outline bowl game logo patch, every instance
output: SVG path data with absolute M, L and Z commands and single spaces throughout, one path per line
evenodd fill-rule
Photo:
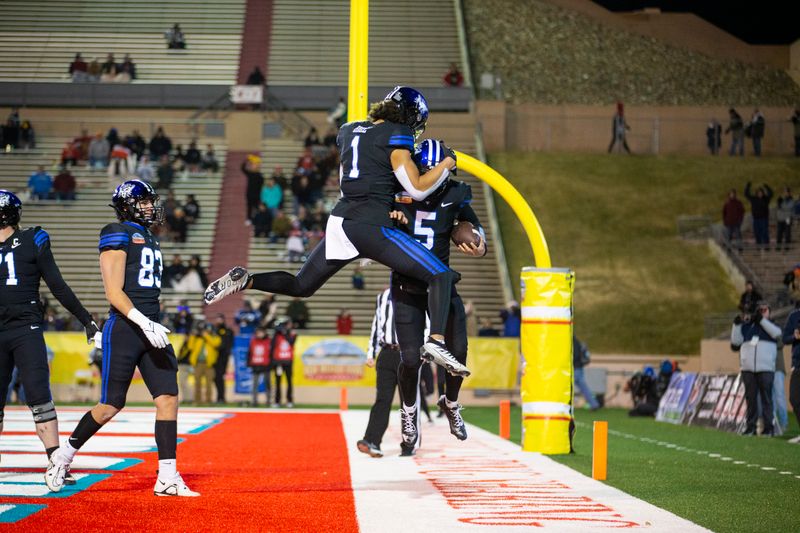
M 145 238 L 139 233 L 134 233 L 132 236 L 132 242 L 135 244 L 144 244 L 145 242 Z

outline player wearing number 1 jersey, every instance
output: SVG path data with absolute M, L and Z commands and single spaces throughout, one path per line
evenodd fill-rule
M 418 242 L 393 226 L 393 201 L 395 192 L 402 187 L 413 197 L 421 200 L 431 194 L 447 177 L 456 164 L 455 152 L 443 145 L 444 154 L 439 163 L 422 175 L 412 160 L 415 138 L 424 130 L 428 115 L 428 107 L 423 95 L 413 88 L 398 86 L 370 109 L 369 120 L 350 122 L 341 127 L 337 139 L 341 162 L 340 171 L 341 197 L 328 220 L 325 237 L 311 253 L 301 270 L 295 275 L 285 272 L 248 273 L 244 267 L 236 267 L 207 287 L 205 301 L 210 304 L 238 291 L 251 288 L 263 291 L 293 296 L 309 297 L 350 261 L 359 257 L 373 259 L 404 275 L 423 281 L 428 287 L 428 307 L 430 314 L 430 336 L 421 348 L 427 357 L 447 367 L 448 371 L 466 376 L 470 372 L 450 354 L 443 340 L 449 311 L 452 288 L 460 276 Z
M 100 334 L 90 315 L 64 281 L 51 251 L 49 234 L 40 227 L 19 229 L 22 205 L 17 195 L 5 190 L 0 190 L 0 434 L 3 429 L 3 414 L 9 383 L 15 366 L 18 370 L 28 405 L 32 411 L 37 433 L 50 458 L 58 446 L 58 420 L 50 389 L 46 346 L 43 334 L 43 315 L 39 291 L 41 278 L 45 281 L 53 294 L 66 309 L 81 321 L 86 329 L 87 341 L 92 342 Z M 68 476 L 67 483 L 71 485 L 75 481 Z
M 111 307 L 103 332 L 103 358 L 100 402 L 82 418 L 72 434 L 51 457 L 56 467 L 47 478 L 48 487 L 56 493 L 62 489 L 63 476 L 78 449 L 124 407 L 129 386 L 137 367 L 156 404 L 155 438 L 158 451 L 159 467 L 154 493 L 158 496 L 199 496 L 186 486 L 176 468 L 178 388 L 177 383 L 177 360 L 167 335 L 169 330 L 158 322 L 160 289 L 163 262 L 158 240 L 148 228 L 163 221 L 163 209 L 159 204 L 159 197 L 150 185 L 138 180 L 129 180 L 117 186 L 111 201 L 120 222 L 109 224 L 102 229 L 99 240 L 100 263 L 105 291 Z

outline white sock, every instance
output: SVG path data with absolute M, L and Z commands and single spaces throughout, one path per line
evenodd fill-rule
M 452 409 L 458 406 L 458 401 L 452 402 L 450 400 L 445 397 L 446 405 L 448 408 Z
M 67 439 L 59 449 L 54 453 L 57 453 L 69 463 L 71 463 L 74 457 L 78 450 L 71 445 Z
M 407 407 L 404 403 L 403 406 L 403 410 L 408 414 L 414 414 L 416 410 L 416 405 L 408 406 Z
M 176 459 L 166 459 L 164 460 L 159 460 L 158 478 L 162 480 L 169 480 L 175 477 L 177 473 L 176 466 Z

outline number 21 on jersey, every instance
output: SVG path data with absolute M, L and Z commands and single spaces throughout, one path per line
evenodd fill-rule
M 141 260 L 138 281 L 140 286 L 150 288 L 152 287 L 161 288 L 161 281 L 163 264 L 161 251 L 145 247 L 141 252 Z
M 18 285 L 18 280 L 16 277 L 16 273 L 14 261 L 14 252 L 10 252 L 4 255 L 0 253 L 0 267 L 5 262 L 6 267 L 8 271 L 8 277 L 6 281 L 6 286 L 14 286 Z

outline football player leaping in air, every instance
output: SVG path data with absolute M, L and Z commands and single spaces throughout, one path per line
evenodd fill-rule
M 415 199 L 423 200 L 437 189 L 446 179 L 456 164 L 455 152 L 443 145 L 444 155 L 439 163 L 422 175 L 412 159 L 415 138 L 423 132 L 428 118 L 428 105 L 422 94 L 413 88 L 397 86 L 382 101 L 372 105 L 368 120 L 351 122 L 342 126 L 336 139 L 340 155 L 340 180 L 341 196 L 328 221 L 325 238 L 313 249 L 301 270 L 295 275 L 281 271 L 251 274 L 243 267 L 237 266 L 208 286 L 204 299 L 208 305 L 245 288 L 293 296 L 309 297 L 349 262 L 359 257 L 373 259 L 406 276 L 423 281 L 428 287 L 427 299 L 431 325 L 430 336 L 421 346 L 421 357 L 446 367 L 452 374 L 469 375 L 468 369 L 454 358 L 443 341 L 450 309 L 452 288 L 460 276 L 412 237 L 393 227 L 393 198 L 400 185 Z
M 49 234 L 40 227 L 19 229 L 22 205 L 16 194 L 0 189 L 0 434 L 3 428 L 3 410 L 13 369 L 17 367 L 28 404 L 33 414 L 37 434 L 50 458 L 58 448 L 58 420 L 50 389 L 48 360 L 42 325 L 43 317 L 39 291 L 40 280 L 44 279 L 53 294 L 65 308 L 77 318 L 85 328 L 88 342 L 99 341 L 99 331 L 91 316 L 64 281 L 51 251 Z M 65 470 L 65 484 L 75 484 L 74 478 Z M 50 460 L 46 478 L 54 468 Z
M 158 451 L 159 466 L 154 492 L 158 496 L 200 496 L 188 488 L 176 468 L 178 394 L 176 357 L 167 335 L 169 330 L 158 322 L 161 279 L 163 260 L 158 241 L 148 228 L 162 222 L 163 212 L 157 193 L 149 184 L 138 180 L 128 180 L 118 186 L 111 198 L 119 222 L 106 225 L 101 231 L 99 240 L 100 266 L 106 295 L 111 307 L 102 335 L 103 354 L 101 396 L 100 402 L 84 415 L 71 435 L 51 457 L 54 467 L 47 475 L 48 488 L 56 493 L 61 490 L 65 473 L 77 452 L 95 433 L 124 407 L 129 386 L 137 366 L 156 404 L 155 439 Z

